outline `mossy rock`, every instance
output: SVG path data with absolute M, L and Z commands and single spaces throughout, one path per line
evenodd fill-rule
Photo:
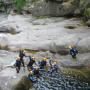
M 15 85 L 13 90 L 30 90 L 28 89 L 32 88 L 33 84 L 30 80 L 28 80 L 27 76 L 23 76 L 19 82 Z

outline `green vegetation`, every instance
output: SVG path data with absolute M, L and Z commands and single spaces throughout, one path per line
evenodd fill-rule
M 26 0 L 14 0 L 15 4 L 15 7 L 18 13 L 22 13 L 21 12 L 26 3 Z
M 30 53 L 35 54 L 40 51 L 36 50 L 25 49 L 25 51 L 29 52 Z
M 84 16 L 88 19 L 90 16 L 90 8 L 86 8 L 88 9 L 85 9 L 84 14 Z

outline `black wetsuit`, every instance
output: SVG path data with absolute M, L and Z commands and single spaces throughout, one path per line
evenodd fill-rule
M 34 60 L 30 57 L 29 56 L 30 60 L 27 66 L 28 68 L 29 70 L 29 68 L 33 69 L 33 65 L 35 62 L 35 60 Z
M 73 57 L 71 58 L 76 58 L 76 56 L 78 53 L 77 49 L 76 48 L 72 48 L 71 50 L 70 48 L 70 55 Z
M 23 66 L 24 68 L 25 66 L 23 58 L 25 55 L 23 51 L 20 51 L 19 54 L 20 59 L 21 63 Z
M 40 69 L 44 69 L 44 68 L 46 65 L 46 60 L 45 62 L 44 60 L 40 62 Z
M 40 75 L 39 70 L 40 69 L 33 69 L 33 72 L 36 77 L 39 78 Z
M 16 69 L 17 73 L 19 73 L 21 64 L 21 61 L 20 60 L 16 60 L 16 64 L 14 65 L 16 65 Z

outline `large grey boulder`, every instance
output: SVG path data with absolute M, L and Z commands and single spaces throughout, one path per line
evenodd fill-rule
M 58 0 L 47 0 L 47 2 L 44 0 L 40 1 L 40 0 L 38 1 L 40 2 L 36 3 L 35 4 L 33 7 L 31 13 L 32 11 L 32 15 L 36 16 L 40 16 L 44 15 L 45 17 L 45 15 L 56 16 L 62 16 L 73 15 L 75 10 L 79 7 L 79 0 L 64 0 L 66 1 Z

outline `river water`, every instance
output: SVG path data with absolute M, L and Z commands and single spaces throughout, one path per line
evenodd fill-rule
M 61 74 L 55 73 L 51 76 L 45 72 L 44 73 L 43 71 L 42 76 L 34 86 L 35 88 L 35 90 L 90 90 L 90 87 L 88 83 L 86 82 L 81 82 L 78 80 L 74 78 L 76 77 L 67 76 L 60 73 Z
M 41 77 L 38 79 L 38 82 L 37 82 L 34 85 L 35 90 L 90 90 L 90 86 L 89 83 L 86 82 L 82 82 L 80 81 L 74 77 L 68 75 L 63 75 L 62 73 L 54 73 L 51 77 L 49 74 L 47 74 L 47 72 L 41 72 L 42 75 L 41 75 Z M 3 63 L 3 57 L 6 60 L 6 59 L 9 59 L 9 61 L 8 62 L 6 61 L 5 62 L 7 62 L 7 63 L 4 64 L 9 64 L 12 61 L 12 58 L 15 56 L 13 54 L 9 54 L 11 55 L 10 57 L 6 57 L 6 55 L 5 56 L 0 56 L 1 58 L 0 58 L 0 62 L 2 62 Z M 0 22 L 3 21 L 7 19 L 7 15 L 0 14 Z M 11 56 L 13 56 L 13 57 L 11 57 Z M 1 53 L 0 54 L 1 54 Z M 10 59 L 9 58 L 10 58 Z M 8 89 L 7 90 L 8 90 Z

